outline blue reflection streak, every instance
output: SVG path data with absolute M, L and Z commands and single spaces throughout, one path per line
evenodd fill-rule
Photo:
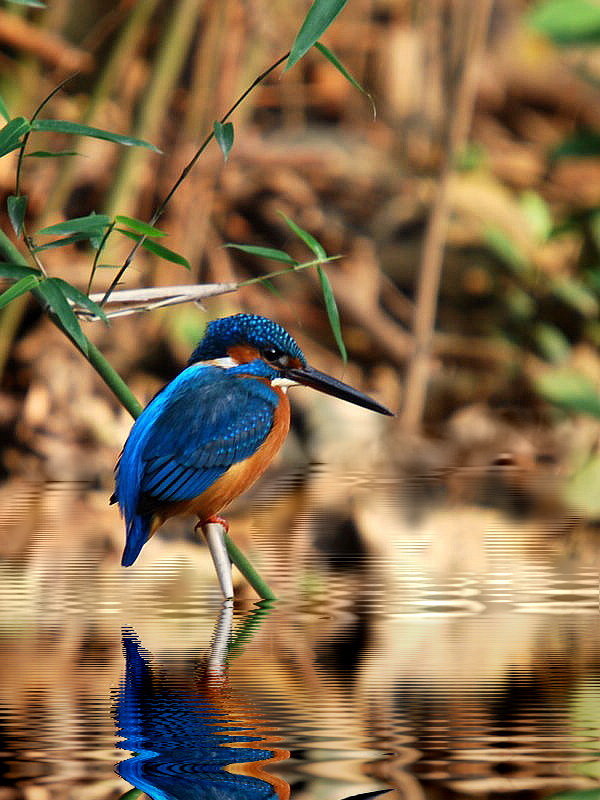
M 199 685 L 197 693 L 191 694 L 171 688 L 164 677 L 151 667 L 134 632 L 130 630 L 123 634 L 123 645 L 126 661 L 125 678 L 118 691 L 115 712 L 117 724 L 124 741 L 118 743 L 119 748 L 135 752 L 133 756 L 117 765 L 116 770 L 124 779 L 156 800 L 268 800 L 289 796 L 286 783 L 264 773 L 266 779 L 227 772 L 224 767 L 234 764 L 254 765 L 254 772 L 261 772 L 260 762 L 273 761 L 275 753 L 287 755 L 286 751 L 226 745 L 259 741 L 264 742 L 264 737 L 246 734 L 252 723 L 252 718 L 244 724 L 244 710 L 241 702 L 236 704 L 239 719 L 235 720 L 235 713 L 218 704 L 221 697 L 228 698 L 224 692 Z M 279 793 L 267 779 L 279 785 Z

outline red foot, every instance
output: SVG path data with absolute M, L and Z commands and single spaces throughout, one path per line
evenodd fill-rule
M 203 520 L 200 520 L 196 526 L 196 530 L 203 527 L 206 524 L 212 523 L 213 524 L 220 524 L 224 529 L 227 534 L 229 531 L 229 524 L 225 518 L 215 515 Z

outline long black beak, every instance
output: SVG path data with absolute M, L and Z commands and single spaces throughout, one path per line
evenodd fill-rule
M 338 380 L 309 366 L 297 368 L 290 368 L 285 370 L 285 376 L 291 380 L 303 385 L 308 386 L 324 393 L 352 403 L 365 408 L 385 415 L 394 416 L 392 412 L 366 395 L 350 386 Z

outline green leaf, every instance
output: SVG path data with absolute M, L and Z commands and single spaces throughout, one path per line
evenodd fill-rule
M 563 362 L 568 358 L 570 351 L 569 341 L 561 330 L 556 326 L 549 324 L 540 322 L 535 325 L 533 329 L 533 337 L 537 346 L 543 357 L 547 360 L 556 364 Z
M 79 306 L 86 308 L 101 319 L 108 325 L 108 319 L 105 313 L 101 307 L 90 299 L 89 297 L 74 286 L 67 282 L 59 278 L 55 278 L 56 283 L 62 290 L 65 296 Z
M 539 241 L 546 241 L 552 232 L 553 224 L 551 212 L 546 202 L 537 192 L 531 191 L 525 191 L 520 199 L 520 206 L 528 220 L 533 231 Z
M 60 279 L 54 278 L 48 278 L 43 280 L 39 283 L 38 290 L 41 295 L 60 322 L 64 329 L 86 356 L 88 351 L 87 340 L 81 328 L 79 321 L 69 303 L 62 287 Z
M 285 69 L 290 69 L 317 41 L 346 5 L 347 0 L 314 0 L 312 5 L 294 42 Z
M 484 232 L 484 238 L 491 251 L 503 262 L 509 266 L 518 275 L 523 275 L 527 270 L 529 266 L 527 259 L 520 251 L 515 243 L 499 228 L 489 226 Z
M 338 308 L 328 276 L 322 266 L 317 266 L 317 270 L 322 288 L 324 300 L 329 321 L 339 350 L 345 364 L 348 360 L 346 347 L 343 339 Z
M 537 391 L 548 401 L 555 405 L 570 411 L 589 414 L 600 419 L 600 395 L 597 386 L 584 375 L 570 368 L 561 368 L 544 373 L 535 381 Z
M 550 156 L 551 161 L 566 157 L 585 158 L 591 157 L 592 158 L 600 156 L 600 134 L 593 131 L 582 131 L 566 139 L 559 145 L 551 151 Z
M 132 230 L 144 236 L 157 237 L 162 237 L 167 235 L 165 232 L 160 230 L 149 224 L 138 219 L 122 215 L 115 215 L 115 222 L 126 226 Z
M 0 295 L 0 309 L 4 307 L 13 300 L 22 295 L 30 291 L 38 285 L 40 278 L 33 275 L 27 275 L 16 282 L 8 289 Z
M 559 45 L 568 45 L 600 42 L 600 5 L 593 0 L 546 0 L 537 4 L 529 15 L 529 24 Z
M 68 236 L 40 245 L 36 245 L 34 249 L 36 253 L 42 252 L 46 250 L 67 246 L 82 241 L 89 241 L 93 244 L 94 236 L 88 232 L 89 233 L 79 233 Z
M 600 496 L 598 489 L 600 482 L 600 457 L 594 454 L 585 464 L 572 475 L 566 486 L 564 493 L 564 498 L 570 506 L 575 507 L 580 513 L 597 518 L 600 513 Z M 600 800 L 600 789 L 566 792 L 551 796 L 548 800 Z
M 213 127 L 215 137 L 222 151 L 225 161 L 227 161 L 234 139 L 234 131 L 232 123 L 228 122 L 224 124 L 216 120 Z
M 107 215 L 93 213 L 83 217 L 76 218 L 45 227 L 37 232 L 38 235 L 49 235 L 74 234 L 83 233 L 91 235 L 96 235 L 111 224 L 111 218 Z
M 29 275 L 38 276 L 42 276 L 39 270 L 16 263 L 4 262 L 0 262 L 0 279 L 5 279 L 15 281 Z
M 77 156 L 81 154 L 76 151 L 67 150 L 55 151 L 49 151 L 39 150 L 31 152 L 25 154 L 25 158 L 57 158 L 65 156 Z
M 563 278 L 554 280 L 551 285 L 552 293 L 566 304 L 573 308 L 583 316 L 589 318 L 597 317 L 598 311 L 598 302 L 594 293 L 586 286 L 576 279 L 570 278 Z
M 300 227 L 292 220 L 286 216 L 283 212 L 279 212 L 281 217 L 282 217 L 290 229 L 302 240 L 318 259 L 326 259 L 327 255 L 325 250 L 321 244 L 309 233 Z
M 141 246 L 150 252 L 170 262 L 183 266 L 187 269 L 191 269 L 189 262 L 181 255 L 151 240 L 144 239 Z M 134 240 L 139 242 L 143 237 L 131 231 L 121 228 L 116 228 L 116 230 Z
M 7 199 L 7 210 L 10 222 L 17 236 L 21 236 L 27 205 L 27 196 L 23 195 L 15 196 L 10 195 Z
M 228 243 L 223 246 L 229 248 L 236 249 L 250 254 L 294 265 L 299 263 L 287 253 L 281 250 L 273 248 L 250 245 L 243 245 L 232 243 Z
M 0 115 L 4 118 L 6 122 L 10 122 L 11 119 L 10 114 L 4 100 L 0 94 Z
M 376 115 L 376 108 L 373 98 L 345 67 L 342 63 L 332 51 L 320 42 L 316 42 L 314 46 L 327 58 L 330 62 L 346 79 L 351 85 L 367 97 L 370 101 L 374 118 Z
M 21 146 L 21 139 L 30 129 L 30 124 L 28 120 L 23 117 L 18 117 L 9 121 L 0 131 L 0 157 L 9 153 Z
M 32 7 L 37 8 L 47 8 L 46 4 L 40 0 L 6 0 L 9 2 L 19 5 Z
M 44 120 L 36 119 L 31 124 L 31 129 L 38 132 L 49 132 L 70 134 L 89 137 L 112 142 L 125 146 L 138 146 L 147 148 L 157 152 L 161 152 L 157 147 L 145 141 L 133 137 L 115 133 L 69 121 L 52 119 Z

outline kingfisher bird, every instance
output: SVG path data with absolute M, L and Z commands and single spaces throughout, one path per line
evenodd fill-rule
M 184 369 L 153 398 L 135 422 L 123 448 L 115 470 L 115 491 L 110 502 L 117 502 L 126 525 L 126 543 L 122 559 L 123 567 L 133 564 L 145 543 L 169 517 L 192 513 L 199 518 L 199 526 L 215 523 L 227 524 L 218 515 L 231 501 L 251 486 L 267 468 L 285 440 L 290 424 L 290 408 L 287 392 L 288 387 L 301 384 L 382 414 L 393 416 L 392 412 L 359 391 L 309 366 L 303 353 L 291 335 L 277 323 L 258 315 L 244 313 L 211 321 Z

